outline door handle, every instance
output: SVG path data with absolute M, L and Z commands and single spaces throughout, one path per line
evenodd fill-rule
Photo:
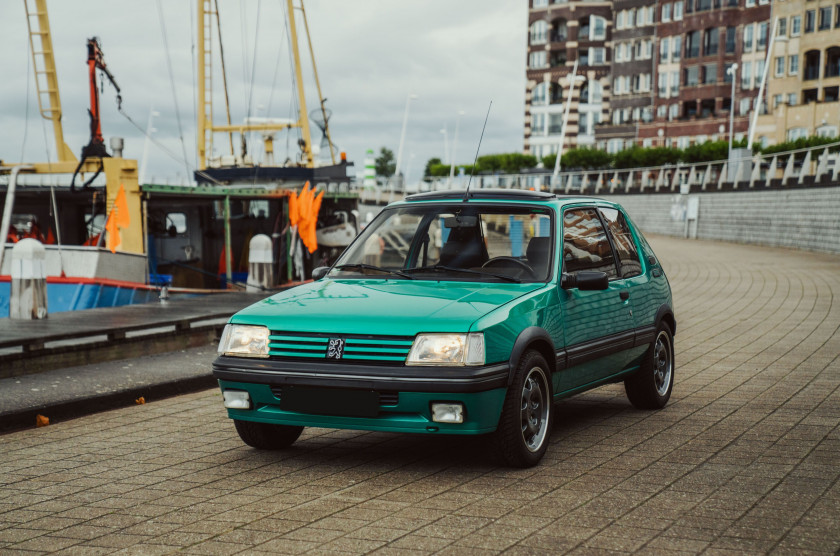
M 628 300 L 629 298 L 629 291 L 625 290 L 620 292 L 620 299 L 624 301 Z

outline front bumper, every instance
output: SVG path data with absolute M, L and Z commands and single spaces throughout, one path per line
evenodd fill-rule
M 222 390 L 233 389 L 248 391 L 252 402 L 252 409 L 228 409 L 228 416 L 233 419 L 287 425 L 383 431 L 456 434 L 483 434 L 496 430 L 505 395 L 509 364 L 476 367 L 399 367 L 365 366 L 236 358 L 220 356 L 213 364 L 213 372 Z M 381 405 L 375 417 L 356 417 L 297 412 L 283 409 L 281 401 L 284 386 L 300 386 L 357 390 L 372 390 L 380 392 Z M 431 402 L 462 403 L 466 419 L 460 424 L 433 422 L 431 418 Z

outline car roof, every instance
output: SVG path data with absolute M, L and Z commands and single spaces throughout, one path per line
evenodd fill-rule
M 542 203 L 559 201 L 564 205 L 572 203 L 597 201 L 609 203 L 601 198 L 583 195 L 564 195 L 544 191 L 509 189 L 489 189 L 472 189 L 468 191 L 461 189 L 429 192 L 413 194 L 406 196 L 404 202 L 409 203 L 428 201 L 501 201 L 505 200 L 514 201 L 528 201 Z

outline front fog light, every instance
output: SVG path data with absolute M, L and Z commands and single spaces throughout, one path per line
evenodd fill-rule
M 462 404 L 458 403 L 433 403 L 431 407 L 432 409 L 432 419 L 434 422 L 447 423 L 464 423 L 464 409 Z
M 224 403 L 224 407 L 230 409 L 251 409 L 250 397 L 248 391 L 230 390 L 223 391 Z

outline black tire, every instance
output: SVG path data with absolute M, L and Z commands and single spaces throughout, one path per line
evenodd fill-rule
M 503 405 L 498 428 L 492 435 L 492 443 L 495 452 L 507 466 L 524 468 L 536 465 L 543 457 L 547 449 L 553 424 L 554 411 L 550 368 L 541 354 L 534 350 L 528 350 L 522 357 L 518 363 L 512 383 L 508 389 Z
M 235 427 L 241 439 L 248 445 L 255 448 L 263 450 L 279 450 L 290 446 L 298 439 L 303 430 L 303 426 L 290 426 L 238 420 L 234 420 Z
M 671 395 L 674 379 L 674 348 L 673 335 L 669 326 L 664 322 L 659 325 L 654 340 L 645 354 L 639 370 L 624 381 L 626 394 L 629 400 L 637 409 L 660 409 L 666 405 Z

